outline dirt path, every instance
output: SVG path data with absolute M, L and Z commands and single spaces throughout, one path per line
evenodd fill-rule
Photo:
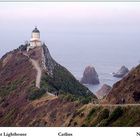
M 55 95 L 49 92 L 46 93 L 50 96 L 55 96 Z
M 30 58 L 27 53 L 23 53 L 23 55 L 29 58 L 32 64 L 36 70 L 37 71 L 36 82 L 36 87 L 40 88 L 40 84 L 42 72 L 40 67 L 37 61 Z
M 40 88 L 40 84 L 42 72 L 40 67 L 37 61 L 34 60 L 30 58 L 30 60 L 32 63 L 32 64 L 36 70 L 37 71 L 36 82 L 36 87 Z

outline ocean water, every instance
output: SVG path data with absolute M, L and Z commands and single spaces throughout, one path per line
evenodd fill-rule
M 102 35 L 98 36 L 92 35 L 74 35 L 70 37 L 68 42 L 64 42 L 62 41 L 59 45 L 61 46 L 59 50 L 55 49 L 56 48 L 51 48 L 51 46 L 55 46 L 55 44 L 48 45 L 53 57 L 62 65 L 64 66 L 79 80 L 81 79 L 83 72 L 86 66 L 90 65 L 94 66 L 99 76 L 100 84 L 96 85 L 86 85 L 91 91 L 95 92 L 99 89 L 100 89 L 103 84 L 107 84 L 112 86 L 115 83 L 121 79 L 113 77 L 111 73 L 114 72 L 118 71 L 122 65 L 124 65 L 130 69 L 134 67 L 139 64 L 140 57 L 139 52 L 140 48 L 138 43 L 136 43 L 137 39 L 136 37 L 135 39 L 130 36 L 119 36 L 113 35 L 115 36 L 109 35 L 111 36 Z M 60 37 L 59 43 L 63 37 L 63 35 L 61 39 Z M 57 44 L 56 47 L 57 49 Z

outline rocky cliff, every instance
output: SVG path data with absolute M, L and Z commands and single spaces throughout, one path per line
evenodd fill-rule
M 105 84 L 96 92 L 96 97 L 97 95 L 98 99 L 101 99 L 108 95 L 109 91 L 110 93 L 111 88 L 112 87 L 106 84 Z
M 77 107 L 73 107 L 77 104 L 74 102 L 78 102 L 78 105 L 90 102 L 94 103 L 97 99 L 95 95 L 85 87 L 77 81 L 71 73 L 65 68 L 56 62 L 51 56 L 47 47 L 44 43 L 41 47 L 37 47 L 33 49 L 28 52 L 26 51 L 27 47 L 26 45 L 22 45 L 18 48 L 4 55 L 0 60 L 0 126 L 39 126 L 36 121 L 43 121 L 44 117 L 47 119 L 47 126 L 55 126 L 53 123 L 49 122 L 53 112 L 51 112 L 52 108 L 55 108 L 55 112 L 57 112 L 61 116 L 61 112 L 65 111 L 68 117 Z M 58 126 L 63 124 L 60 120 L 63 118 L 59 118 L 60 123 L 59 121 Z M 47 111 L 46 111 L 46 106 L 49 106 Z M 64 104 L 66 104 L 66 112 L 65 108 Z M 50 111 L 50 114 L 46 113 Z
M 126 76 L 121 80 L 115 84 L 114 84 L 112 89 L 108 95 L 107 98 L 108 102 L 114 104 L 121 104 L 128 103 L 126 104 L 140 103 L 140 65 L 137 66 L 137 67 L 131 70 L 127 76 Z

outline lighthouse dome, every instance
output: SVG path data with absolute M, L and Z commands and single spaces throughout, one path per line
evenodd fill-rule
M 32 32 L 31 37 L 32 42 L 34 40 L 39 40 L 40 38 L 40 32 L 36 26 Z
M 35 29 L 31 32 L 36 33 L 40 33 L 40 32 L 37 28 L 36 26 Z

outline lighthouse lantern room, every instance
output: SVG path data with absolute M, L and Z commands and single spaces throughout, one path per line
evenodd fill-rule
M 30 45 L 28 46 L 27 51 L 29 51 L 29 49 L 32 49 L 36 47 L 40 47 L 42 43 L 41 44 L 40 37 L 40 32 L 37 28 L 36 26 L 35 28 L 32 32 L 30 41 Z

